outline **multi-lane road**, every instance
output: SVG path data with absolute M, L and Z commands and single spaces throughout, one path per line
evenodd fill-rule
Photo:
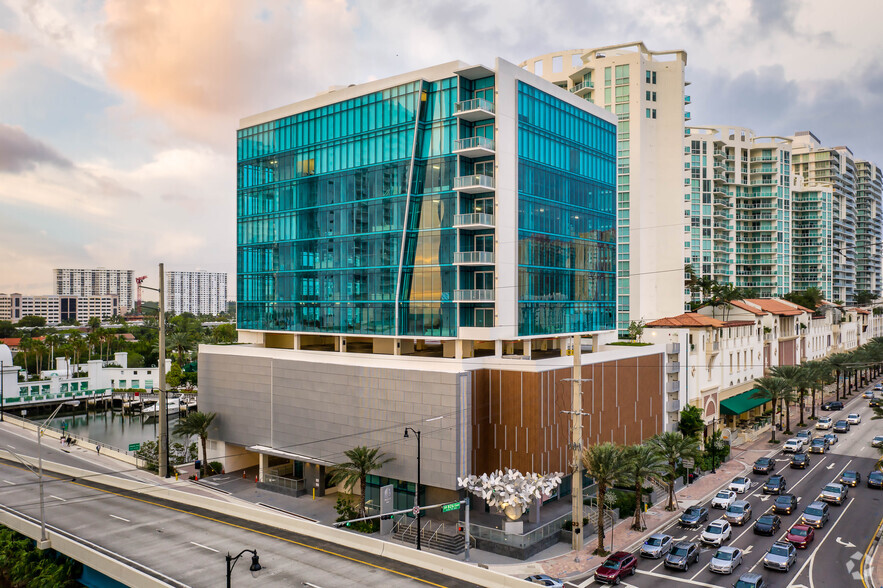
M 883 422 L 870 420 L 873 415 L 866 399 L 851 398 L 843 411 L 820 413 L 832 416 L 835 421 L 853 412 L 862 414 L 862 423 L 839 435 L 839 440 L 826 455 L 812 454 L 810 467 L 803 469 L 790 469 L 790 455 L 778 451 L 772 456 L 776 461 L 775 473 L 784 475 L 787 481 L 787 492 L 798 497 L 798 510 L 790 515 L 780 514 L 783 529 L 773 537 L 753 534 L 753 520 L 771 509 L 775 496 L 762 494 L 762 485 L 768 476 L 748 474 L 753 483 L 751 490 L 738 497 L 751 503 L 753 514 L 752 521 L 743 526 L 733 526 L 732 538 L 724 543 L 741 549 L 745 554 L 743 563 L 732 575 L 720 575 L 709 571 L 709 562 L 716 548 L 703 546 L 698 564 L 693 564 L 688 572 L 666 569 L 661 560 L 639 559 L 637 573 L 621 582 L 623 586 L 673 588 L 689 586 L 731 587 L 744 572 L 760 572 L 770 587 L 793 588 L 861 587 L 860 562 L 883 516 L 883 491 L 866 487 L 866 478 L 878 458 L 878 450 L 870 446 L 871 437 L 883 431 Z M 816 531 L 815 539 L 807 549 L 798 549 L 796 564 L 786 573 L 763 568 L 762 557 L 776 540 L 781 540 L 809 503 L 816 499 L 824 485 L 839 478 L 843 470 L 856 470 L 862 474 L 862 484 L 849 490 L 849 499 L 841 506 L 830 505 L 830 519 L 822 529 Z M 698 541 L 705 524 L 697 529 L 685 529 L 674 522 L 661 531 L 677 540 Z M 567 584 L 584 588 L 598 584 L 588 576 L 581 580 L 573 580 Z M 724 515 L 724 510 L 710 509 L 710 501 L 701 505 L 709 508 L 709 522 Z
M 234 555 L 245 549 L 257 549 L 263 569 L 254 579 L 249 571 L 250 559 L 245 556 L 233 570 L 233 584 L 237 586 L 320 586 L 324 588 L 360 586 L 473 586 L 467 582 L 386 558 L 364 553 L 338 545 L 263 525 L 154 498 L 134 495 L 94 484 L 87 478 L 74 481 L 47 474 L 45 486 L 46 521 L 50 530 L 63 533 L 120 561 L 130 560 L 134 567 L 173 586 L 224 586 L 226 573 L 225 554 L 230 551 Z M 0 460 L 0 508 L 35 519 L 39 516 L 38 484 L 34 474 L 18 463 Z M 33 434 L 0 425 L 0 448 L 13 451 L 21 455 L 36 456 L 36 445 Z M 107 473 L 110 468 L 89 464 L 75 454 L 67 454 L 55 443 L 45 443 L 43 449 L 45 459 Z M 116 474 L 135 479 L 143 477 L 141 472 L 129 471 Z

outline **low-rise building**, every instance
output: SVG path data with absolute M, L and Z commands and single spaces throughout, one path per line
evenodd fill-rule
M 90 318 L 97 317 L 103 319 L 109 318 L 120 313 L 119 297 L 115 294 L 109 295 L 96 295 L 82 296 L 60 295 L 27 296 L 17 293 L 13 293 L 8 295 L 0 293 L 0 320 L 7 320 L 15 324 L 19 322 L 24 316 L 33 316 L 44 317 L 48 326 L 56 326 L 62 323 L 75 320 L 81 324 L 88 322 Z

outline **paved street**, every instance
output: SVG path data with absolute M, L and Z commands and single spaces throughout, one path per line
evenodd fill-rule
M 859 412 L 862 416 L 862 424 L 853 427 L 849 433 L 839 434 L 840 441 L 825 455 L 812 454 L 810 467 L 805 470 L 789 468 L 790 454 L 776 453 L 776 472 L 784 475 L 788 483 L 788 491 L 799 498 L 797 513 L 782 516 L 783 530 L 774 537 L 755 535 L 750 523 L 742 527 L 733 526 L 733 538 L 724 543 L 745 550 L 744 564 L 731 576 L 722 576 L 709 571 L 708 564 L 716 548 L 703 547 L 699 563 L 691 566 L 689 573 L 665 569 L 661 560 L 640 559 L 637 574 L 623 581 L 624 586 L 671 588 L 683 586 L 732 586 L 740 574 L 750 571 L 761 573 L 771 586 L 798 588 L 863 586 L 859 572 L 859 562 L 883 514 L 883 491 L 866 488 L 865 479 L 876 460 L 877 450 L 870 446 L 870 439 L 881 431 L 880 422 L 870 420 L 873 413 L 865 400 L 853 397 L 842 412 L 826 413 L 836 419 L 850 412 Z M 861 472 L 863 484 L 850 489 L 849 498 L 843 506 L 830 506 L 830 519 L 823 529 L 817 531 L 815 540 L 807 550 L 798 550 L 797 563 L 788 574 L 764 569 L 760 560 L 773 542 L 783 537 L 788 528 L 796 522 L 806 505 L 816 498 L 823 485 L 837 478 L 846 468 Z M 739 497 L 752 503 L 753 520 L 770 509 L 775 496 L 763 495 L 760 488 L 767 476 L 750 474 L 754 486 L 750 492 Z M 702 529 L 688 530 L 672 524 L 663 531 L 678 540 L 697 541 Z M 568 585 L 582 588 L 598 585 L 589 576 L 569 581 Z M 709 521 L 723 515 L 723 510 L 710 509 Z M 707 501 L 701 505 L 711 507 Z
M 129 558 L 143 564 L 151 575 L 171 578 L 177 586 L 221 586 L 225 580 L 225 555 L 228 551 L 235 555 L 245 548 L 258 550 L 263 568 L 256 580 L 248 570 L 250 560 L 243 558 L 233 571 L 234 586 L 301 586 L 303 582 L 323 587 L 435 585 L 440 586 L 469 586 L 464 582 L 391 560 L 366 554 L 308 537 L 152 498 L 147 499 L 124 496 L 113 489 L 99 487 L 87 480 L 63 481 L 47 477 L 45 489 L 47 523 L 95 544 L 115 557 Z M 38 486 L 36 477 L 19 464 L 0 460 L 0 505 L 6 509 L 39 518 Z M 32 433 L 18 432 L 6 426 L 0 428 L 0 447 L 23 455 L 36 456 L 36 444 Z M 44 444 L 44 459 L 84 467 L 83 457 L 62 451 L 56 442 Z M 105 460 L 100 460 L 106 465 L 92 468 L 97 471 L 112 471 Z M 116 461 L 118 470 L 130 467 Z M 140 477 L 137 472 L 127 472 L 129 476 Z

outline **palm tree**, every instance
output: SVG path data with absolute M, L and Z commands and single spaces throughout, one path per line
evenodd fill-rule
M 780 405 L 783 399 L 788 398 L 791 393 L 791 387 L 788 381 L 782 378 L 773 376 L 768 376 L 755 379 L 757 385 L 759 390 L 752 395 L 752 398 L 762 398 L 773 403 L 774 410 Z M 777 443 L 775 426 L 772 426 L 770 443 Z M 790 429 L 790 418 L 789 420 L 788 429 Z
M 23 361 L 25 370 L 25 376 L 27 380 L 28 366 L 27 362 L 29 353 L 33 348 L 35 343 L 33 339 L 29 337 L 22 337 L 19 344 L 19 350 L 23 357 Z
M 665 510 L 675 511 L 675 503 L 674 484 L 677 477 L 678 463 L 685 458 L 696 458 L 699 454 L 699 445 L 698 440 L 690 437 L 685 437 L 679 432 L 664 432 L 651 437 L 647 442 L 667 464 L 664 478 L 668 489 L 668 503 Z
M 634 484 L 636 501 L 635 517 L 631 528 L 641 532 L 647 528 L 642 523 L 641 512 L 643 498 L 644 484 L 648 481 L 663 486 L 667 463 L 650 445 L 642 444 L 636 444 L 627 447 L 624 452 L 627 463 L 626 478 L 628 482 Z
M 182 331 L 178 331 L 173 333 L 168 337 L 167 342 L 168 347 L 176 350 L 178 354 L 178 363 L 182 368 L 184 365 L 184 352 L 189 349 L 191 343 L 188 334 Z
M 604 527 L 605 503 L 607 491 L 615 484 L 625 480 L 628 472 L 628 461 L 625 456 L 623 447 L 611 442 L 607 442 L 589 447 L 583 452 L 582 461 L 588 475 L 592 477 L 596 485 L 597 491 L 597 527 L 598 545 L 594 553 L 598 555 L 607 555 L 604 545 L 605 535 Z
M 810 419 L 815 421 L 817 417 L 816 412 L 816 392 L 823 390 L 825 385 L 830 382 L 831 376 L 831 368 L 825 361 L 816 360 L 803 363 L 803 367 L 807 372 L 807 378 L 811 391 L 812 407 Z
M 804 400 L 806 393 L 806 389 L 809 385 L 809 373 L 803 366 L 793 365 L 781 365 L 770 368 L 771 375 L 785 379 L 789 384 L 792 389 L 798 392 L 799 396 L 800 419 L 798 426 L 802 427 L 805 426 L 804 417 Z M 790 429 L 790 407 L 787 400 L 784 407 L 788 416 L 788 429 Z
M 848 369 L 848 365 L 850 361 L 848 354 L 844 353 L 836 353 L 826 358 L 825 360 L 832 370 L 834 370 L 836 374 L 836 379 L 835 396 L 838 401 L 841 397 L 840 393 L 841 377 L 845 375 Z
M 180 437 L 190 437 L 194 435 L 198 436 L 201 443 L 203 459 L 202 461 L 200 475 L 204 476 L 207 463 L 207 442 L 208 430 L 216 416 L 216 413 L 207 413 L 195 411 L 179 419 L 173 430 L 173 434 Z
M 89 332 L 92 333 L 96 331 L 101 325 L 101 319 L 98 317 L 91 317 L 88 322 Z
M 358 482 L 361 494 L 360 509 L 360 517 L 366 517 L 366 497 L 367 477 L 371 472 L 379 469 L 384 465 L 394 460 L 394 457 L 386 457 L 385 454 L 379 453 L 379 448 L 369 448 L 365 446 L 358 446 L 343 453 L 350 461 L 337 464 L 331 470 L 331 480 L 333 485 L 343 483 L 344 487 L 352 489 Z

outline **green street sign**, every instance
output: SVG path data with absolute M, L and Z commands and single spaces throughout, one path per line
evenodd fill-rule
M 461 509 L 461 504 L 458 500 L 458 502 L 454 502 L 452 503 L 444 504 L 440 507 L 442 512 L 449 512 Z
M 138 443 L 129 444 L 128 449 L 130 451 L 136 451 L 140 450 L 141 446 L 140 442 Z

